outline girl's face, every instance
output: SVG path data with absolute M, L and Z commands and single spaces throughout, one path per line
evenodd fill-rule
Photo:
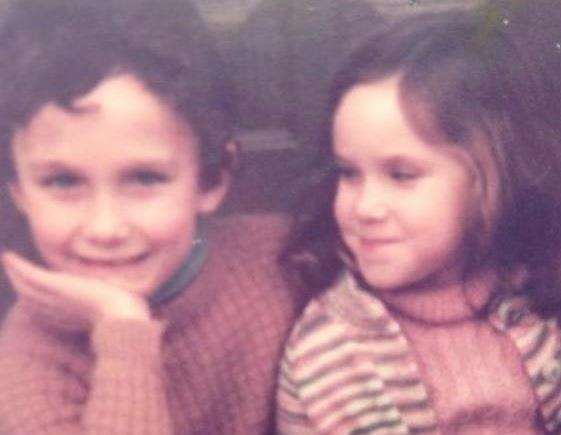
M 123 74 L 105 79 L 95 89 L 74 103 L 76 110 L 68 111 L 51 103 L 41 108 L 28 125 L 15 134 L 12 144 L 17 180 L 11 185 L 11 192 L 17 206 L 27 218 L 36 247 L 46 263 L 54 269 L 106 280 L 126 290 L 146 295 L 150 293 L 171 276 L 191 249 L 197 214 L 215 211 L 226 189 L 223 185 L 208 191 L 199 190 L 198 142 L 192 131 L 164 104 L 132 75 Z
M 399 79 L 395 76 L 386 80 L 370 84 L 359 84 L 347 92 L 335 113 L 333 131 L 334 152 L 340 171 L 334 206 L 334 212 L 344 241 L 354 256 L 360 272 L 369 284 L 380 291 L 414 288 L 423 283 L 433 285 L 448 283 L 459 278 L 462 265 L 462 244 L 466 230 L 474 214 L 476 201 L 478 197 L 474 173 L 468 154 L 464 149 L 444 144 L 431 144 L 424 141 L 413 131 L 401 109 L 398 94 Z

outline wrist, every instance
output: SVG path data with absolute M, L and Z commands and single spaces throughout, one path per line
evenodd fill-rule
M 123 298 L 123 300 L 116 300 L 101 313 L 101 319 L 119 319 L 142 320 L 150 320 L 151 318 L 150 310 L 148 304 L 145 300 L 138 298 L 134 298 Z
M 160 363 L 162 335 L 165 329 L 165 323 L 155 320 L 143 321 L 139 320 L 106 318 L 95 325 L 91 332 L 91 340 L 92 348 L 96 355 L 99 363 L 111 361 L 112 365 L 120 362 L 130 369 L 131 365 L 139 364 L 145 368 L 151 368 Z

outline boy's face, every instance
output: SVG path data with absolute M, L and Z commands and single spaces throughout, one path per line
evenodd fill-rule
M 147 295 L 169 278 L 190 251 L 198 214 L 212 212 L 218 207 L 226 189 L 225 184 L 206 191 L 199 190 L 198 142 L 192 131 L 164 104 L 132 75 L 123 74 L 106 79 L 88 94 L 74 102 L 76 111 L 68 111 L 53 104 L 46 105 L 38 112 L 27 126 L 16 133 L 11 144 L 18 178 L 11 188 L 15 203 L 27 218 L 36 247 L 47 264 L 54 269 L 102 279 L 129 291 Z

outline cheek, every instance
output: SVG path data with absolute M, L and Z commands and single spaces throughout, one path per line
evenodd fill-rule
M 427 252 L 436 256 L 451 254 L 462 248 L 466 233 L 473 220 L 474 207 L 471 192 L 464 189 L 458 188 L 457 190 L 448 189 L 437 194 L 433 192 L 432 196 L 428 196 L 426 201 L 415 203 L 411 202 L 412 208 L 416 210 L 414 223 L 416 231 L 423 241 Z
M 76 227 L 75 223 L 68 214 L 61 214 L 59 219 L 46 218 L 28 219 L 28 224 L 31 238 L 34 248 L 43 260 L 49 265 L 53 267 L 64 267 L 64 259 L 71 248 L 73 243 L 75 233 L 74 228 Z
M 197 207 L 197 192 L 194 179 L 189 178 L 169 187 L 157 195 L 140 201 L 136 199 L 130 201 L 127 206 L 128 216 L 134 221 L 134 225 L 155 240 L 160 240 L 165 242 L 191 234 L 196 222 L 198 212 Z
M 420 221 L 424 221 L 430 226 L 434 226 L 438 227 L 439 225 L 454 226 L 459 222 L 466 222 L 472 218 L 478 196 L 476 188 L 466 170 L 457 170 L 450 174 L 446 173 L 426 183 L 421 190 L 410 196 L 408 200 L 412 208 L 419 217 Z
M 81 211 L 78 209 L 70 209 L 66 207 L 61 207 L 51 203 L 38 201 L 33 206 L 28 208 L 24 213 L 31 235 L 39 249 L 49 247 L 54 247 L 66 243 L 72 236 L 80 223 L 81 217 Z
M 53 247 L 64 244 L 69 237 L 69 233 L 68 228 L 63 225 L 58 224 L 50 225 L 48 221 L 27 221 L 30 228 L 31 234 L 35 242 L 39 249 Z
M 172 203 L 155 205 L 151 207 L 141 207 L 138 213 L 135 214 L 135 226 L 145 234 L 149 236 L 152 242 L 161 244 L 178 243 L 184 242 L 186 238 L 190 239 L 195 230 L 197 216 L 195 208 L 186 202 L 181 203 L 177 202 Z

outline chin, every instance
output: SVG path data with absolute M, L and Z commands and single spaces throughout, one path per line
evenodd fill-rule
M 374 266 L 361 264 L 359 262 L 360 277 L 363 283 L 375 290 L 386 291 L 390 291 L 395 287 L 401 287 L 404 281 L 394 273 L 388 270 L 387 266 L 381 265 Z
M 92 278 L 100 280 L 116 288 L 127 292 L 133 294 L 144 296 L 148 296 L 154 292 L 159 285 L 157 283 L 151 284 L 152 281 L 146 279 L 140 280 L 135 280 L 125 279 L 117 277 L 98 277 L 92 276 Z
M 391 272 L 393 271 L 384 270 L 384 266 L 377 266 L 378 272 L 373 272 L 361 273 L 361 278 L 366 285 L 379 292 L 396 292 L 417 287 L 421 282 L 425 282 L 425 279 L 414 276 L 410 276 L 407 274 Z

